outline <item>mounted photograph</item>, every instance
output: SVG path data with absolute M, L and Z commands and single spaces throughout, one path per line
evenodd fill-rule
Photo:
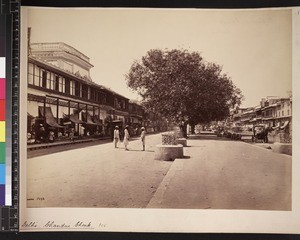
M 26 117 L 26 146 L 24 164 L 26 184 L 24 205 L 28 211 L 60 209 L 69 213 L 68 209 L 104 211 L 140 211 L 146 215 L 146 211 L 152 212 L 165 211 L 169 214 L 175 214 L 185 211 L 208 214 L 217 211 L 242 213 L 287 214 L 293 211 L 293 181 L 294 155 L 292 151 L 293 133 L 294 94 L 292 85 L 293 73 L 293 12 L 291 8 L 281 9 L 214 10 L 186 9 L 107 9 L 46 8 L 27 7 L 23 49 L 27 53 L 22 81 L 26 92 Z M 42 224 L 41 229 L 45 229 L 47 225 Z

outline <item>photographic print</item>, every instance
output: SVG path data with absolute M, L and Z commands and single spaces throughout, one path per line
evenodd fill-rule
M 66 214 L 72 209 L 80 211 L 111 211 L 115 214 L 121 211 L 160 213 L 165 211 L 174 216 L 188 210 L 189 214 L 219 211 L 231 214 L 233 209 L 242 215 L 243 210 L 248 210 L 248 214 L 261 213 L 289 214 L 292 210 L 293 200 L 292 162 L 294 95 L 292 86 L 293 60 L 292 9 L 229 10 L 145 9 L 82 9 L 34 8 L 26 8 L 26 23 L 22 30 L 26 32 L 26 41 L 22 42 L 27 54 L 25 79 L 26 91 L 24 123 L 26 130 L 26 173 L 25 208 L 29 211 L 50 211 L 60 209 Z M 50 220 L 41 222 L 23 221 L 23 229 L 98 229 L 102 222 L 92 228 L 91 221 L 75 221 L 74 225 Z M 114 226 L 110 230 L 124 229 Z

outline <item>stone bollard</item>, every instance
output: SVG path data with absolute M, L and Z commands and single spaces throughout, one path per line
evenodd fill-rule
M 273 152 L 285 154 L 290 155 L 292 155 L 292 144 L 286 143 L 279 143 L 277 142 L 273 144 L 272 148 Z
M 178 138 L 177 140 L 177 144 L 181 144 L 183 147 L 187 147 L 187 139 L 185 138 Z
M 169 132 L 167 133 L 163 133 L 162 136 L 162 144 L 165 145 L 176 145 L 176 137 L 174 133 L 173 132 Z
M 166 145 L 160 144 L 162 145 L 156 145 L 155 154 L 155 155 L 154 159 L 159 160 L 169 161 L 173 161 L 177 158 L 182 158 L 183 156 L 183 147 L 181 144 L 175 145 Z
M 183 145 L 179 144 L 177 144 L 176 135 L 174 132 L 169 132 L 167 133 L 163 133 L 162 136 L 162 144 L 156 145 L 155 154 L 155 155 L 154 159 L 159 160 L 172 161 L 176 159 L 174 158 L 182 158 L 183 156 Z

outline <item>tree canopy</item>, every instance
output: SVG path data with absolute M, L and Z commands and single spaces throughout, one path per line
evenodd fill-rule
M 222 120 L 228 116 L 230 108 L 240 105 L 242 97 L 240 89 L 235 86 L 228 75 L 222 73 L 222 67 L 218 64 L 206 62 L 198 52 L 190 52 L 186 50 L 165 50 L 155 49 L 147 52 L 145 56 L 140 60 L 135 60 L 126 76 L 127 85 L 142 97 L 146 111 L 156 113 L 163 116 L 172 122 L 179 123 L 183 121 L 189 122 L 194 124 L 201 123 L 206 123 L 215 120 Z

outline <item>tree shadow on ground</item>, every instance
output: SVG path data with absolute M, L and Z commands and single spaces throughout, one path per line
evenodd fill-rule
M 133 149 L 130 149 L 127 151 L 131 152 L 129 151 L 133 152 L 131 151 L 138 152 L 156 152 L 153 150 L 145 150 L 145 151 Z M 125 150 L 124 149 L 124 151 L 125 151 Z
M 220 137 L 219 137 L 215 135 L 191 135 L 189 136 L 188 136 L 187 140 L 208 140 L 223 141 L 236 141 L 231 139 L 230 138 Z
M 181 157 L 177 157 L 174 159 L 175 158 L 171 158 L 168 160 L 164 160 L 162 161 L 173 162 L 177 159 L 189 159 L 192 157 L 188 156 L 185 156 Z M 158 158 L 157 160 L 159 160 Z

